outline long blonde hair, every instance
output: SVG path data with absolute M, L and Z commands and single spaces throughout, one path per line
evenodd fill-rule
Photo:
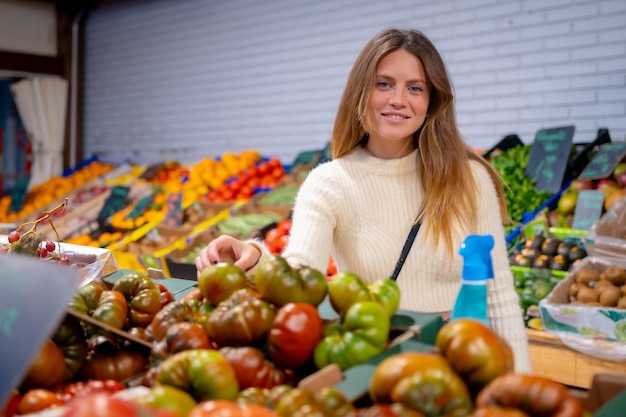
M 493 167 L 464 141 L 458 129 L 455 115 L 453 89 L 444 63 L 437 49 L 422 32 L 414 30 L 388 29 L 381 32 L 368 42 L 357 58 L 350 73 L 336 116 L 331 143 L 332 157 L 338 158 L 346 154 L 359 145 L 368 129 L 367 109 L 372 90 L 375 84 L 377 67 L 382 59 L 391 52 L 401 49 L 408 51 L 420 60 L 425 70 L 430 92 L 430 99 L 428 115 L 423 125 L 414 135 L 414 146 L 419 148 L 418 174 L 424 191 L 424 201 L 416 221 L 425 219 L 423 226 L 426 236 L 433 235 L 436 244 L 442 237 L 451 254 L 459 249 L 453 247 L 453 225 L 459 223 L 463 231 L 471 234 L 478 210 L 477 185 L 471 170 L 470 161 L 475 161 L 481 164 L 490 175 L 497 193 L 501 215 L 504 220 L 509 220 L 501 177 Z

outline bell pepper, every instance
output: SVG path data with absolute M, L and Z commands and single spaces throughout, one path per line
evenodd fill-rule
M 380 303 L 385 309 L 390 318 L 394 315 L 399 305 L 400 297 L 400 291 L 395 281 L 388 279 L 380 279 L 369 284 L 362 281 L 360 277 L 355 274 L 347 272 L 343 272 L 335 275 L 328 285 L 328 292 L 331 304 L 336 312 L 343 317 L 349 308 L 357 302 L 364 301 L 375 301 Z
M 321 368 L 331 363 L 335 363 L 343 370 L 364 362 L 383 351 L 389 335 L 390 325 L 390 318 L 382 305 L 374 301 L 363 301 L 355 304 L 350 307 L 342 321 L 329 323 L 326 327 L 323 338 L 316 347 L 313 355 L 316 366 Z

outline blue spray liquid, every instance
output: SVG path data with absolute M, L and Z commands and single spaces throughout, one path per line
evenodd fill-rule
M 487 313 L 487 280 L 494 278 L 491 251 L 494 246 L 494 238 L 490 235 L 469 235 L 464 241 L 459 251 L 464 258 L 461 287 L 451 314 L 451 320 L 459 318 L 473 318 L 479 320 L 488 325 L 489 323 Z

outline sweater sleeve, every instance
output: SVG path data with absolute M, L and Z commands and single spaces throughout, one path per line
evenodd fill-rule
M 505 338 L 512 347 L 515 358 L 515 369 L 519 372 L 531 372 L 531 367 L 528 348 L 528 340 L 518 296 L 514 288 L 514 282 L 508 259 L 504 230 L 496 193 L 491 178 L 485 169 L 477 163 L 472 163 L 478 191 L 478 210 L 477 217 L 480 234 L 490 234 L 494 237 L 495 245 L 492 254 L 494 277 L 488 284 L 488 313 L 490 322 L 496 332 Z

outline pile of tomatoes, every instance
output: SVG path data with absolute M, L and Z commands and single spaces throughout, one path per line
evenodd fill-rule
M 208 195 L 208 201 L 213 202 L 225 202 L 237 200 L 246 200 L 252 197 L 256 189 L 261 188 L 275 188 L 278 182 L 285 177 L 286 172 L 278 158 L 271 158 L 260 162 L 252 168 L 245 170 L 238 175 L 228 180 L 218 187 L 210 191 Z

